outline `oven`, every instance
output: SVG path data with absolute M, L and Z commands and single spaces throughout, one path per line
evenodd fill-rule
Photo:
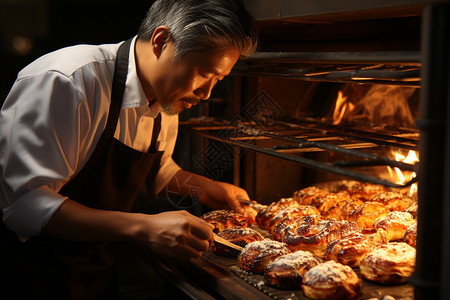
M 447 149 L 450 145 L 449 95 L 450 45 L 450 1 L 412 0 L 380 1 L 332 1 L 246 0 L 246 6 L 259 23 L 260 49 L 247 60 L 238 62 L 229 78 L 217 87 L 209 103 L 181 116 L 179 148 L 184 150 L 175 153 L 175 157 L 185 169 L 219 180 L 229 181 L 246 189 L 251 198 L 265 205 L 290 195 L 296 190 L 316 183 L 345 179 L 352 179 L 379 184 L 408 192 L 418 199 L 418 226 L 416 268 L 408 283 L 398 286 L 382 286 L 365 282 L 362 299 L 381 299 L 388 294 L 398 299 L 450 299 L 450 199 L 450 153 Z M 219 258 L 209 253 L 187 265 L 175 265 L 162 259 L 157 261 L 150 259 L 143 249 L 137 248 L 143 258 L 187 296 L 197 299 L 306 299 L 301 291 L 283 291 L 264 286 L 259 276 L 241 272 L 234 259 Z

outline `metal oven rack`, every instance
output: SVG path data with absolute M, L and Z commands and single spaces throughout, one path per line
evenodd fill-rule
M 418 173 L 418 165 L 400 162 L 386 157 L 362 151 L 362 149 L 382 150 L 390 147 L 418 151 L 419 133 L 411 129 L 393 129 L 363 130 L 349 126 L 338 126 L 311 119 L 302 120 L 271 120 L 263 124 L 238 120 L 234 122 L 214 120 L 202 121 L 199 125 L 198 121 L 189 121 L 181 122 L 181 129 L 201 136 L 245 149 L 291 161 L 307 167 L 353 178 L 359 180 L 397 188 L 407 187 L 418 180 L 417 176 L 402 185 L 349 169 L 350 167 L 377 166 L 389 166 Z M 318 161 L 298 155 L 302 153 L 324 151 L 343 154 L 350 158 L 345 160 L 330 163 Z M 254 142 L 263 139 L 271 141 L 272 147 L 263 147 Z

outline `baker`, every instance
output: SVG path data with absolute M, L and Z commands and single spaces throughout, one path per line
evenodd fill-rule
M 198 188 L 200 202 L 213 209 L 228 208 L 245 213 L 237 198 L 249 199 L 246 191 L 234 185 L 216 181 L 182 170 L 171 158 L 177 136 L 178 114 L 208 98 L 214 85 L 229 74 L 236 61 L 251 54 L 256 48 L 256 34 L 253 21 L 240 0 L 157 0 L 151 7 L 136 36 L 124 42 L 97 46 L 81 45 L 65 48 L 43 56 L 21 70 L 3 105 L 0 116 L 0 200 L 2 215 L 2 279 L 6 276 L 7 290 L 15 288 L 18 296 L 22 292 L 33 299 L 116 299 L 118 294 L 114 271 L 114 253 L 108 241 L 130 241 L 144 244 L 156 253 L 170 258 L 187 259 L 199 257 L 208 247 L 213 235 L 210 225 L 185 211 L 173 211 L 150 215 L 130 212 L 137 194 L 147 184 L 156 194 L 166 189 L 181 195 L 188 195 L 192 186 Z

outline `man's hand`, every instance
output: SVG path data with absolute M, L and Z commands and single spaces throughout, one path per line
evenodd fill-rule
M 213 240 L 213 230 L 214 226 L 199 218 L 192 215 L 185 211 L 166 212 L 154 215 L 93 209 L 71 200 L 67 199 L 55 213 L 51 219 L 41 232 L 42 234 L 69 240 L 84 241 L 128 241 L 139 242 L 149 247 L 158 254 L 179 260 L 185 260 L 201 256 L 202 252 L 208 249 L 209 245 Z
M 148 222 L 147 230 L 143 229 L 142 236 L 138 239 L 156 253 L 162 256 L 177 260 L 188 260 L 192 258 L 197 258 L 201 256 L 203 251 L 206 251 L 213 240 L 213 234 L 212 230 L 214 227 L 205 221 L 192 215 L 185 211 L 170 211 L 148 216 L 144 222 Z
M 170 182 L 167 189 L 178 195 L 187 195 L 192 194 L 192 189 L 195 188 L 199 200 L 206 206 L 212 209 L 231 209 L 246 216 L 248 211 L 247 206 L 242 206 L 238 199 L 239 198 L 246 200 L 249 199 L 247 192 L 243 189 L 234 185 L 224 182 L 214 181 L 205 177 L 189 172 L 180 169 L 175 175 Z

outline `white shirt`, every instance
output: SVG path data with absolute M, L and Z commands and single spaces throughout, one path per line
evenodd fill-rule
M 7 227 L 23 238 L 38 234 L 66 198 L 58 194 L 61 187 L 81 170 L 91 155 L 106 125 L 108 114 L 116 55 L 120 44 L 109 44 L 100 46 L 80 45 L 62 49 L 39 58 L 21 71 L 6 100 L 0 113 L 0 207 L 3 211 L 3 220 Z M 180 168 L 172 159 L 172 155 L 178 131 L 178 116 L 165 115 L 156 101 L 150 109 L 136 71 L 134 47 L 136 36 L 131 45 L 126 86 L 115 136 L 119 141 L 136 150 L 144 152 L 148 149 L 151 139 L 154 119 L 158 112 L 162 113 L 161 131 L 157 143 L 158 150 L 164 150 L 160 169 L 156 178 L 156 188 L 159 192 Z

